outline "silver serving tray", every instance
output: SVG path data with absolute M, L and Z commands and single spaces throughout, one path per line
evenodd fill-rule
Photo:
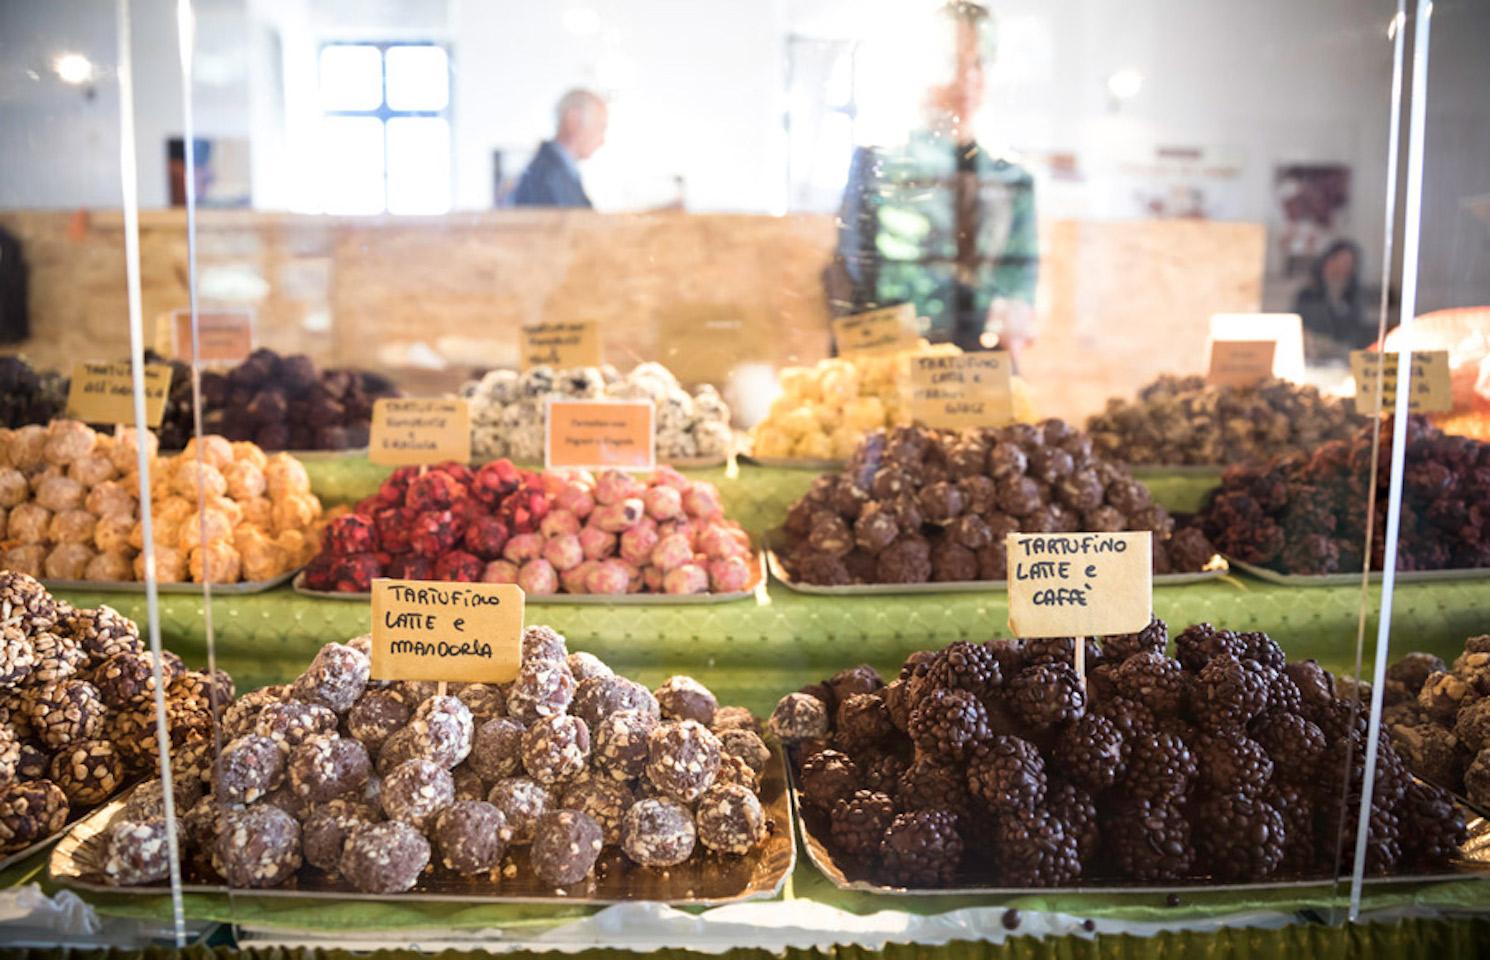
M 739 457 L 741 462 L 763 467 L 817 471 L 822 472 L 837 472 L 847 467 L 848 461 L 808 458 L 782 458 L 764 457 L 741 453 Z
M 1267 568 L 1228 557 L 1227 561 L 1241 571 L 1271 583 L 1291 586 L 1314 587 L 1357 586 L 1361 581 L 1361 572 L 1315 575 L 1285 574 Z M 1490 568 L 1460 568 L 1458 569 L 1397 571 L 1396 582 L 1411 583 L 1490 579 Z M 1370 583 L 1381 583 L 1382 571 L 1372 571 L 1369 575 Z
M 61 590 L 131 594 L 145 594 L 146 588 L 145 581 L 102 581 L 43 579 L 42 584 L 51 590 Z M 257 594 L 279 587 L 295 578 L 302 568 L 298 566 L 270 580 L 241 582 L 232 584 L 213 583 L 211 587 L 213 595 L 244 595 Z M 181 594 L 202 595 L 204 584 L 198 582 L 158 584 L 157 589 L 160 594 Z

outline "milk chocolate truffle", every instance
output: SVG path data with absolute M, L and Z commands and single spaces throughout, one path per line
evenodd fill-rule
M 296 796 L 311 803 L 320 803 L 361 791 L 372 774 L 372 764 L 365 747 L 356 740 L 327 735 L 307 740 L 292 751 L 288 763 L 290 787 Z
M 110 824 L 107 833 L 107 857 L 103 866 L 103 874 L 109 883 L 122 886 L 133 886 L 165 880 L 170 875 L 170 856 L 165 822 L 161 821 L 144 822 L 121 819 Z
M 613 779 L 620 781 L 631 781 L 643 776 L 648 759 L 648 737 L 659 721 L 650 713 L 634 710 L 624 710 L 610 714 L 600 721 L 593 738 L 593 757 L 596 768 Z
M 525 662 L 507 693 L 507 714 L 529 725 L 541 717 L 563 714 L 574 697 L 577 685 L 563 657 L 556 660 L 533 660 Z
M 510 843 L 518 845 L 531 843 L 538 820 L 546 813 L 554 802 L 546 788 L 529 777 L 510 777 L 495 783 L 488 795 L 488 801 L 504 814 L 511 836 Z
M 520 771 L 522 763 L 522 744 L 525 728 L 521 722 L 509 717 L 500 717 L 487 720 L 476 728 L 471 752 L 466 762 L 486 783 L 494 783 Z
M 661 709 L 656 699 L 646 687 L 625 677 L 591 677 L 580 683 L 574 697 L 570 712 L 584 720 L 593 731 L 604 717 L 619 711 L 634 710 L 644 712 L 655 718 L 660 718 Z
M 474 722 L 478 724 L 488 719 L 505 716 L 506 712 L 506 696 L 499 686 L 480 683 L 469 683 L 461 686 L 456 695 L 469 709 Z
M 220 801 L 228 803 L 252 803 L 280 786 L 285 774 L 286 754 L 268 737 L 251 734 L 233 740 L 223 747 L 214 767 L 214 792 Z
M 560 805 L 566 809 L 577 810 L 591 817 L 601 828 L 606 845 L 613 845 L 620 842 L 622 820 L 636 798 L 629 784 L 601 775 L 588 775 L 571 782 L 564 790 Z
M 51 682 L 27 691 L 30 725 L 37 738 L 48 748 L 58 749 L 77 741 L 97 737 L 102 733 L 107 717 L 107 709 L 99 692 L 93 685 L 84 681 L 67 679 Z
M 768 725 L 772 733 L 786 744 L 826 736 L 829 728 L 829 718 L 827 706 L 821 699 L 804 693 L 787 694 L 780 700 L 769 718 Z
M 595 820 L 583 813 L 571 810 L 561 810 L 543 814 L 536 825 L 530 855 L 532 866 L 541 880 L 555 886 L 565 886 L 580 882 L 591 870 L 603 846 L 602 830 Z
M 621 834 L 621 848 L 633 862 L 645 867 L 669 867 L 686 861 L 695 847 L 697 835 L 693 816 L 687 806 L 671 798 L 662 797 L 643 799 L 634 804 L 624 818 Z
M 468 757 L 472 747 L 473 733 L 473 720 L 470 710 L 458 697 L 436 695 L 425 700 L 418 708 L 410 725 L 420 755 L 449 770 Z
M 412 759 L 404 762 L 387 775 L 381 786 L 380 799 L 384 814 L 390 819 L 405 821 L 424 831 L 434 816 L 454 802 L 454 782 L 448 770 L 428 760 Z
M 311 737 L 334 733 L 339 725 L 336 714 L 323 705 L 290 700 L 267 704 L 259 713 L 255 721 L 254 732 L 258 735 L 267 738 L 286 754 Z
M 76 741 L 61 749 L 54 755 L 49 771 L 49 778 L 59 786 L 72 804 L 80 806 L 92 806 L 103 802 L 119 788 L 125 775 L 124 764 L 111 742 L 97 739 Z
M 279 808 L 271 805 L 259 804 L 224 816 L 216 841 L 214 864 L 231 887 L 270 887 L 280 885 L 298 870 L 301 864 L 300 827 L 294 818 Z
M 315 806 L 302 823 L 302 846 L 305 861 L 317 868 L 329 872 L 338 870 L 347 840 L 356 829 L 381 820 L 379 814 L 369 806 L 356 800 L 339 798 Z
M 693 678 L 685 676 L 674 676 L 667 679 L 654 693 L 664 718 L 676 720 L 694 720 L 707 726 L 711 725 L 719 704 L 713 693 Z
M 742 729 L 760 733 L 762 729 L 757 719 L 747 708 L 736 706 L 724 706 L 719 708 L 710 727 L 717 733 L 732 729 Z
M 535 625 L 526 628 L 521 641 L 521 659 L 524 665 L 534 662 L 563 663 L 568 655 L 566 637 L 547 626 Z
M 541 717 L 529 727 L 522 737 L 522 755 L 523 765 L 528 775 L 540 783 L 552 786 L 572 779 L 584 770 L 588 762 L 591 748 L 589 730 L 584 720 L 568 715 Z
M 357 827 L 346 841 L 339 865 L 341 874 L 360 891 L 371 893 L 399 893 L 411 889 L 429 862 L 431 850 L 427 839 L 411 824 L 395 820 Z
M 663 724 L 649 734 L 647 776 L 654 785 L 666 794 L 685 803 L 692 803 L 711 785 L 720 765 L 721 748 L 718 738 L 703 725 L 691 719 Z
M 249 692 L 238 698 L 224 710 L 221 723 L 223 736 L 230 739 L 254 732 L 258 716 L 264 708 L 273 703 L 281 702 L 287 689 L 281 686 L 272 686 Z
M 505 815 L 495 805 L 479 800 L 459 801 L 445 810 L 436 818 L 433 838 L 444 867 L 464 877 L 487 873 L 497 868 L 512 833 L 507 826 Z
M 338 643 L 328 643 L 320 649 L 303 675 L 292 687 L 292 696 L 303 701 L 323 705 L 338 714 L 347 713 L 362 694 L 368 682 L 370 669 L 369 658 L 350 646 Z
M 767 831 L 764 810 L 755 794 L 744 786 L 716 784 L 703 794 L 698 803 L 695 815 L 698 838 L 708 849 L 727 854 L 743 854 L 757 846 L 765 837 Z
M 0 789 L 0 850 L 11 851 L 21 849 L 56 833 L 65 825 L 69 808 L 67 797 L 58 785 L 48 780 L 40 779 L 25 783 L 13 783 Z
M 350 710 L 346 717 L 347 730 L 351 736 L 364 744 L 370 752 L 377 752 L 393 734 L 407 725 L 412 716 L 412 709 L 406 700 L 394 690 L 373 690 L 365 693 Z
M 586 652 L 573 652 L 567 656 L 566 663 L 578 684 L 591 677 L 600 677 L 613 676 L 615 672 L 599 658 L 593 654 Z

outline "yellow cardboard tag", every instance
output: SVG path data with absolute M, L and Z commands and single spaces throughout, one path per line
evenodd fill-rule
M 1265 339 L 1261 340 L 1216 340 L 1212 342 L 1207 381 L 1210 385 L 1232 387 L 1249 387 L 1272 376 L 1277 345 L 1277 340 Z
M 1006 353 L 986 351 L 952 355 L 922 354 L 909 356 L 902 384 L 902 391 L 913 419 L 927 427 L 952 430 L 974 427 L 998 427 L 1013 421 L 1009 358 Z
M 1394 407 L 1401 354 L 1359 350 L 1350 354 L 1351 371 L 1356 383 L 1355 408 L 1360 415 L 1373 416 L 1382 410 L 1389 411 Z M 1447 350 L 1411 352 L 1411 369 L 1409 411 L 1413 413 L 1428 413 L 1447 412 L 1453 409 L 1449 355 Z M 1381 373 L 1382 395 L 1378 401 L 1377 388 L 1378 369 Z
M 837 318 L 833 322 L 834 339 L 839 355 L 868 354 L 912 349 L 917 345 L 918 337 L 915 321 L 915 307 L 907 303 Z
M 550 400 L 547 406 L 545 444 L 545 465 L 551 469 L 571 469 L 649 471 L 655 467 L 654 409 L 650 401 L 602 401 Z
M 544 365 L 557 369 L 593 366 L 599 366 L 602 361 L 601 339 L 596 321 L 564 321 L 537 324 L 523 327 L 520 333 L 521 368 L 525 371 L 535 366 Z
M 1016 637 L 1083 637 L 1139 632 L 1150 622 L 1152 607 L 1151 532 L 1047 534 L 1017 533 L 1007 534 L 1009 628 Z
M 132 424 L 134 419 L 132 366 L 128 361 L 99 363 L 83 361 L 74 363 L 66 407 L 68 417 L 88 423 L 105 424 Z M 145 402 L 147 427 L 156 428 L 161 423 L 172 377 L 172 368 L 167 364 L 146 363 L 144 374 Z
M 372 632 L 371 677 L 381 680 L 413 680 L 500 683 L 511 681 L 518 673 L 524 619 L 525 593 L 516 584 L 444 583 L 379 578 L 372 581 Z
M 223 309 L 197 312 L 198 360 L 203 363 L 227 364 L 241 362 L 253 351 L 253 311 L 245 309 Z M 191 314 L 189 310 L 178 310 L 173 312 L 175 332 L 175 356 L 188 362 L 192 361 Z
M 469 462 L 471 445 L 469 412 L 466 401 L 455 399 L 401 398 L 383 398 L 375 401 L 370 429 L 369 458 L 374 463 L 397 466 L 414 465 L 430 465 L 446 461 Z

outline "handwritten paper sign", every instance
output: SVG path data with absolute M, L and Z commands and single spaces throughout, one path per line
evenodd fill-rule
M 655 467 L 654 409 L 650 401 L 598 401 L 550 400 L 547 405 L 545 445 L 545 465 L 551 469 L 612 469 L 648 471 Z
M 1212 342 L 1207 382 L 1212 385 L 1227 387 L 1249 387 L 1272 376 L 1277 345 L 1277 340 L 1265 339 L 1261 340 L 1216 340 Z
M 1013 421 L 1013 412 L 1010 388 L 1010 367 L 1008 354 L 992 351 L 949 355 L 916 355 L 909 357 L 902 390 L 913 419 L 927 427 L 954 430 L 972 427 L 997 427 Z
M 374 463 L 393 466 L 428 465 L 451 460 L 461 463 L 470 461 L 470 424 L 468 407 L 464 400 L 415 398 L 384 398 L 375 401 L 370 429 L 369 458 Z
M 1150 622 L 1152 607 L 1151 532 L 1049 534 L 1011 533 L 1006 540 L 1008 566 L 1009 628 L 1016 637 L 1080 637 L 1138 632 Z
M 199 311 L 197 317 L 198 361 L 202 363 L 237 363 L 247 358 L 253 349 L 253 312 L 245 309 Z M 192 343 L 191 314 L 189 310 L 178 310 L 173 312 L 175 333 L 175 356 L 190 362 L 193 358 Z
M 129 362 L 107 362 L 99 363 L 85 361 L 74 363 L 66 407 L 68 417 L 90 423 L 134 423 L 132 366 Z M 154 428 L 160 425 L 170 386 L 172 371 L 170 365 L 146 363 L 144 374 L 145 401 L 147 426 Z
M 1359 350 L 1350 354 L 1351 371 L 1356 383 L 1356 409 L 1359 414 L 1372 417 L 1382 410 L 1391 410 L 1395 403 L 1399 367 L 1401 354 Z M 1449 356 L 1446 350 L 1411 352 L 1411 367 L 1409 410 L 1413 413 L 1449 412 L 1453 409 Z M 1377 395 L 1377 374 L 1381 374 L 1382 396 Z
M 838 318 L 833 321 L 834 340 L 840 355 L 868 354 L 913 349 L 919 340 L 915 322 L 915 307 L 907 303 Z
M 520 351 L 522 368 L 525 372 L 535 366 L 545 365 L 557 369 L 600 365 L 602 361 L 601 342 L 597 323 L 593 321 L 572 321 L 544 323 L 523 327 L 520 334 Z
M 518 672 L 524 620 L 525 593 L 516 584 L 446 583 L 378 578 L 372 581 L 372 638 L 371 677 L 381 680 L 459 681 L 501 683 L 513 680 Z

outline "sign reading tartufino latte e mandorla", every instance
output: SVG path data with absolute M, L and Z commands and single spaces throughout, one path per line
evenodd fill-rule
M 372 678 L 382 680 L 409 680 L 505 683 L 515 678 L 519 667 L 524 618 L 525 594 L 516 584 L 504 584 L 415 581 L 380 578 L 372 581 Z

